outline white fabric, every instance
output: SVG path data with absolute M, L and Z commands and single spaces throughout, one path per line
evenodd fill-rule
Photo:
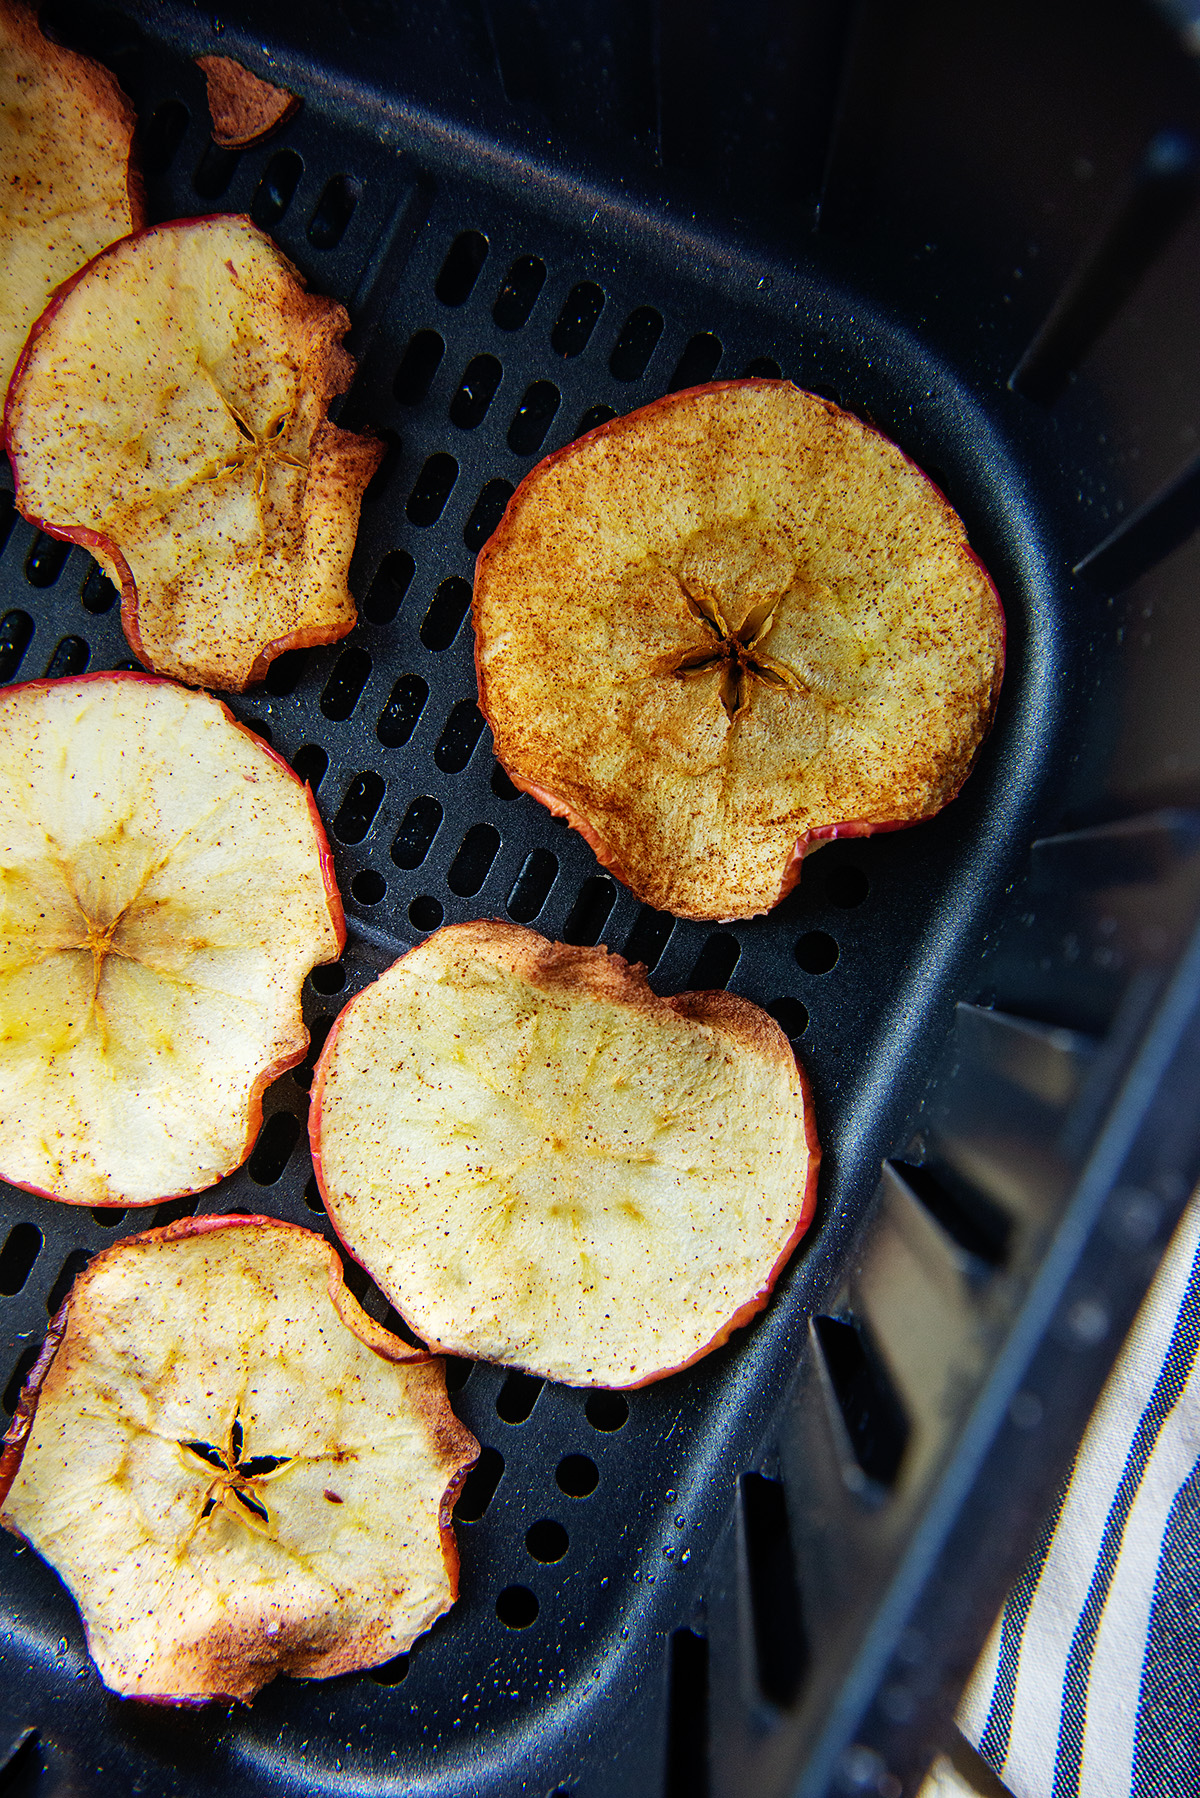
M 1017 1798 L 1196 1798 L 1200 1791 L 1200 1283 L 1200 1198 L 1195 1196 L 1183 1219 L 1093 1416 L 1057 1511 L 994 1628 L 962 1702 L 959 1726 Z

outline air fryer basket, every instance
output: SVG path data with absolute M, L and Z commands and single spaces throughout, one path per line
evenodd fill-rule
M 761 1321 L 694 1370 L 627 1397 L 571 1391 L 481 1365 L 450 1364 L 455 1406 L 485 1447 L 458 1507 L 462 1599 L 411 1654 L 367 1676 L 272 1684 L 249 1710 L 178 1714 L 113 1700 L 91 1673 L 75 1609 L 49 1569 L 6 1537 L 0 1788 L 15 1792 L 519 1794 L 685 1798 L 914 1792 L 1006 1586 L 1028 1545 L 1200 1164 L 1200 743 L 1197 519 L 1200 515 L 1196 82 L 1185 7 L 949 0 L 657 1 L 422 0 L 259 0 L 217 18 L 178 0 L 61 4 L 47 24 L 114 68 L 139 109 L 153 218 L 247 210 L 351 317 L 359 374 L 340 417 L 386 434 L 390 450 L 365 504 L 352 577 L 361 623 L 343 645 L 286 656 L 235 709 L 311 779 L 330 830 L 350 928 L 344 963 L 315 973 L 304 994 L 315 1047 L 343 1000 L 438 922 L 505 914 L 569 942 L 602 942 L 648 964 L 659 990 L 726 985 L 773 1010 L 811 1070 L 825 1155 L 818 1220 Z M 877 422 L 943 486 L 997 582 L 1009 617 L 1009 669 L 995 732 L 960 798 L 933 823 L 813 856 L 795 893 L 770 917 L 714 929 L 653 914 L 599 870 L 589 849 L 503 777 L 476 709 L 468 606 L 473 558 L 532 462 L 600 419 L 699 380 L 778 370 Z M 311 1059 L 275 1085 L 249 1166 L 199 1199 L 140 1212 L 77 1211 L 4 1188 L 0 1280 L 6 1410 L 74 1273 L 106 1242 L 181 1213 L 250 1209 L 325 1228 L 302 1135 Z M 111 588 L 85 554 L 36 533 L 0 493 L 0 679 L 128 664 Z M 240 154 L 212 146 L 196 54 L 226 52 L 304 97 L 280 136 Z M 354 1287 L 380 1318 L 386 1302 L 356 1270 Z

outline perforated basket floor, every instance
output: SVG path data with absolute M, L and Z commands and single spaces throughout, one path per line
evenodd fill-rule
M 964 998 L 980 997 L 980 959 L 1085 705 L 1092 619 L 1071 611 L 1056 495 L 1073 479 L 1070 450 L 995 394 L 995 370 L 952 368 L 831 265 L 757 263 L 601 192 L 569 188 L 400 110 L 389 122 L 331 75 L 277 139 L 240 154 L 211 146 L 201 77 L 188 54 L 214 48 L 209 29 L 180 8 L 139 27 L 106 12 L 74 15 L 71 32 L 116 68 L 142 120 L 153 218 L 243 210 L 269 229 L 315 287 L 347 303 L 360 370 L 340 419 L 385 433 L 390 449 L 366 499 L 352 575 L 361 621 L 343 645 L 285 656 L 234 709 L 310 779 L 331 835 L 350 933 L 343 963 L 316 971 L 304 995 L 314 1052 L 268 1093 L 264 1130 L 246 1168 L 199 1199 L 138 1213 L 79 1212 L 3 1190 L 0 1332 L 9 1413 L 53 1311 L 89 1255 L 121 1234 L 189 1212 L 259 1211 L 325 1229 L 302 1130 L 313 1058 L 342 1002 L 439 923 L 506 915 L 573 943 L 603 942 L 648 965 L 660 991 L 723 985 L 768 1006 L 811 1071 L 825 1156 L 818 1221 L 763 1320 L 693 1371 L 627 1397 L 570 1391 L 483 1366 L 451 1365 L 454 1406 L 485 1447 L 456 1512 L 463 1569 L 460 1604 L 411 1653 L 375 1673 L 316 1684 L 279 1679 L 244 1713 L 165 1714 L 109 1698 L 90 1671 L 75 1610 L 50 1571 L 10 1540 L 0 1545 L 8 1623 L 0 1646 L 12 1789 L 169 1792 L 658 1793 L 791 1789 L 805 1744 L 826 1743 L 806 1777 L 815 1792 L 877 1687 L 893 1694 L 845 1787 L 897 1798 L 929 1751 L 921 1716 L 941 1711 L 999 1588 L 960 1601 L 941 1644 L 879 1611 L 960 1444 L 956 1433 L 1043 1254 L 1085 1138 L 1034 1222 L 901 1167 L 875 1201 L 894 1237 L 887 1290 L 870 1283 L 871 1257 L 852 1250 L 888 1154 L 932 1162 L 935 1126 L 914 1138 L 919 1099 Z M 770 918 L 713 929 L 652 913 L 601 871 L 583 841 L 513 789 L 494 761 L 476 702 L 468 608 L 473 559 L 532 462 L 602 419 L 708 377 L 781 372 L 870 416 L 940 481 L 997 581 L 1010 619 L 1010 668 L 997 729 L 959 802 L 920 830 L 824 850 Z M 128 665 L 113 591 L 85 554 L 37 534 L 6 501 L 0 515 L 0 679 Z M 1067 1105 L 1091 1038 L 1025 1021 L 1017 1046 L 974 1011 L 954 1038 L 953 1067 L 1060 1069 L 1042 1082 Z M 997 1546 L 998 1580 L 1019 1550 L 1048 1478 L 1029 1473 Z M 1064 1402 L 1049 1473 L 1103 1367 L 1089 1363 Z M 927 1366 L 913 1360 L 907 1306 L 932 1309 Z M 1057 1114 L 1024 1122 L 1026 1141 L 1056 1140 Z M 380 1295 L 356 1272 L 350 1282 L 376 1317 L 389 1315 Z M 1168 1223 L 1172 1193 L 1139 1254 Z

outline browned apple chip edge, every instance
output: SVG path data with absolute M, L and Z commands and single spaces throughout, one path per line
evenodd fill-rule
M 264 141 L 296 114 L 302 104 L 298 96 L 257 76 L 233 58 L 217 55 L 206 55 L 194 59 L 206 78 L 213 141 L 221 147 L 242 148 Z
M 21 511 L 45 535 L 87 548 L 119 582 L 121 598 L 120 621 L 130 647 L 148 671 L 153 665 L 143 646 L 138 623 L 138 593 L 131 569 L 118 548 L 102 533 L 83 526 L 65 527 Z M 322 646 L 341 639 L 353 630 L 358 619 L 353 615 L 339 628 L 332 630 L 323 626 L 293 631 L 261 647 L 241 688 L 236 688 L 201 669 L 186 685 L 217 686 L 225 690 L 243 690 L 264 680 L 272 662 L 289 651 Z M 42 334 L 69 293 L 114 246 L 108 245 L 59 287 L 31 329 L 9 385 L 0 426 L 0 451 L 7 446 L 11 412 L 25 369 Z M 386 455 L 384 440 L 364 433 L 344 431 L 326 418 L 313 435 L 313 449 L 337 446 L 355 458 L 360 495 Z M 357 364 L 340 343 L 330 349 L 331 398 L 346 391 L 353 381 Z M 248 215 L 210 214 L 171 220 L 143 227 L 144 234 L 190 227 L 231 216 L 253 225 Z M 306 294 L 309 284 L 286 256 L 273 244 L 276 253 Z M 19 466 L 12 461 L 15 506 L 22 511 Z M 117 242 L 125 243 L 141 233 L 135 232 Z
M 722 390 L 793 385 L 756 377 L 705 384 L 676 392 L 605 422 L 542 459 L 524 477 L 508 501 L 503 516 L 476 557 L 472 620 L 475 631 L 474 662 L 480 710 L 496 740 L 498 724 L 489 705 L 480 651 L 479 580 L 504 537 L 505 526 L 518 507 L 525 489 L 582 445 L 615 435 L 634 418 L 687 401 L 695 396 Z M 1000 648 L 990 710 L 974 753 L 953 793 L 940 805 L 924 816 L 891 821 L 848 820 L 815 828 L 800 835 L 783 869 L 777 891 L 767 907 L 749 915 L 765 915 L 793 891 L 801 876 L 803 859 L 831 841 L 889 833 L 923 823 L 955 799 L 972 772 L 992 728 L 1005 668 L 1007 621 L 996 587 L 980 557 L 966 544 L 963 552 L 978 568 L 991 590 L 1000 627 Z M 567 800 L 506 766 L 504 771 L 517 789 L 532 797 L 585 838 L 601 865 L 637 895 L 638 888 L 607 841 Z M 946 511 L 956 515 L 942 491 L 924 470 L 893 443 L 892 447 L 932 491 Z M 674 915 L 714 922 L 741 922 L 743 913 L 715 919 L 707 910 L 680 909 Z M 496 757 L 504 763 L 500 746 Z
M 18 1474 L 37 1411 L 40 1395 L 68 1327 L 72 1297 L 70 1292 L 52 1320 L 38 1356 L 22 1388 L 13 1419 L 0 1444 L 0 1508 L 4 1504 Z M 434 1352 L 414 1349 L 378 1325 L 355 1303 L 356 1318 L 350 1323 L 342 1299 L 349 1292 L 338 1252 L 331 1250 L 328 1289 L 330 1300 L 344 1326 L 373 1352 L 399 1365 L 422 1363 L 438 1358 Z M 167 1243 L 230 1228 L 289 1228 L 308 1238 L 316 1233 L 271 1216 L 239 1214 L 184 1218 L 162 1227 L 124 1238 L 92 1258 L 90 1269 L 105 1257 L 145 1243 Z M 460 1561 L 452 1516 L 461 1488 L 478 1457 L 478 1442 L 450 1411 L 458 1435 L 475 1443 L 476 1453 L 448 1482 L 438 1510 L 439 1537 L 452 1605 L 458 1600 Z M 225 1694 L 202 1697 L 130 1695 L 128 1702 L 179 1709 L 201 1709 L 210 1704 L 231 1702 Z M 3 1527 L 24 1543 L 28 1540 L 8 1523 Z M 248 1707 L 250 1699 L 237 1699 Z
M 303 782 L 309 813 L 317 840 L 320 868 L 340 955 L 346 944 L 345 912 L 336 880 L 333 855 L 310 783 Z M 279 1077 L 302 1062 L 310 1044 L 306 1033 L 306 1041 L 296 1052 L 264 1070 L 255 1080 L 248 1097 L 247 1132 L 242 1152 L 232 1171 L 248 1159 L 263 1124 L 262 1101 L 265 1091 Z M 171 687 L 179 685 L 168 678 L 132 670 L 100 671 L 75 677 L 75 684 L 119 681 Z M 294 781 L 298 779 L 293 768 L 271 745 L 241 722 L 216 695 L 210 695 L 236 727 L 255 742 L 257 748 L 278 763 Z M 14 1178 L 10 1173 L 1 1175 L 11 1186 L 57 1203 L 64 1203 L 54 1192 Z M 212 1181 L 202 1186 L 154 1196 L 146 1205 L 156 1205 L 211 1189 Z M 59 683 L 44 678 L 15 684 L 6 691 L 11 694 L 29 690 L 50 690 Z M 5 1462 L 0 1457 L 0 1504 L 8 1488 L 3 1470 Z M 55 1320 L 55 1326 L 64 1314 L 61 1310 Z

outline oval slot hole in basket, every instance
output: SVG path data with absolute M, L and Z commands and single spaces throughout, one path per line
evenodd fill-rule
M 509 428 L 507 440 L 510 449 L 516 454 L 524 456 L 535 454 L 541 447 L 551 424 L 559 408 L 561 398 L 558 388 L 548 381 L 540 380 L 529 385 Z
M 518 923 L 528 923 L 538 915 L 547 899 L 558 871 L 558 860 L 551 852 L 538 848 L 529 853 L 509 894 L 506 906 L 509 916 Z
M 477 823 L 467 831 L 447 875 L 447 883 L 451 891 L 462 897 L 473 897 L 484 884 L 500 845 L 500 836 L 495 827 L 487 823 Z
M 376 734 L 379 741 L 387 748 L 403 747 L 409 741 L 421 716 L 429 694 L 428 685 L 422 677 L 414 674 L 400 676 L 394 685 L 387 704 L 377 723 Z
M 780 1481 L 749 1472 L 740 1481 L 743 1527 L 759 1686 L 765 1698 L 783 1708 L 795 1702 L 809 1659 L 802 1618 L 784 1489 Z
M 472 584 L 462 576 L 450 576 L 441 582 L 421 624 L 420 639 L 425 647 L 436 652 L 443 651 L 452 644 L 471 604 Z
M 498 1451 L 489 1446 L 484 1446 L 476 1463 L 464 1480 L 454 1511 L 455 1520 L 461 1523 L 477 1523 L 486 1513 L 504 1472 L 504 1460 Z
M 496 1411 L 502 1420 L 512 1425 L 519 1425 L 528 1419 L 545 1384 L 544 1379 L 514 1369 L 507 1375 L 496 1400 Z
M 70 1291 L 76 1278 L 88 1264 L 91 1257 L 89 1253 L 81 1249 L 74 1249 L 67 1255 L 57 1276 L 46 1297 L 46 1308 L 49 1315 L 54 1316 Z
M 82 639 L 75 636 L 66 636 L 59 642 L 47 666 L 45 678 L 52 679 L 67 678 L 80 674 L 86 669 L 90 655 L 89 645 Z
M 57 580 L 72 546 L 68 541 L 38 531 L 26 559 L 25 572 L 27 580 L 36 588 L 45 589 L 53 585 Z
M 415 564 L 411 555 L 403 549 L 394 549 L 384 556 L 369 589 L 363 608 L 364 615 L 369 623 L 381 626 L 391 623 L 397 614 L 415 573 Z
M 141 136 L 141 162 L 145 174 L 160 174 L 167 169 L 177 153 L 188 128 L 189 116 L 187 108 L 178 100 L 168 100 L 154 111 Z
M 308 240 L 316 249 L 327 250 L 334 248 L 344 236 L 356 209 L 361 192 L 361 185 L 347 174 L 338 174 L 327 183 L 308 224 L 307 233 Z
M 595 282 L 585 281 L 574 285 L 568 294 L 552 329 L 550 339 L 552 348 L 563 358 L 571 358 L 581 354 L 586 347 L 605 304 L 605 293 Z
M 502 365 L 496 357 L 489 354 L 482 354 L 473 358 L 464 371 L 461 382 L 450 404 L 449 415 L 451 422 L 461 430 L 473 430 L 483 422 L 502 377 Z
M 610 357 L 609 368 L 615 378 L 624 382 L 636 381 L 646 370 L 663 330 L 664 322 L 661 314 L 651 307 L 642 307 L 635 310 L 626 320 Z
M 217 199 L 227 190 L 241 158 L 241 150 L 209 141 L 193 174 L 193 188 L 202 199 L 210 201 Z
M 22 1390 L 42 1348 L 42 1342 L 34 1341 L 25 1345 L 15 1363 L 3 1396 L 3 1407 L 10 1416 L 15 1412 Z
M 459 773 L 466 768 L 484 727 L 485 722 L 474 701 L 462 700 L 452 708 L 435 749 L 434 758 L 437 766 L 443 773 Z
M 512 483 L 498 478 L 488 481 L 481 490 L 465 527 L 463 535 L 465 546 L 473 553 L 477 553 L 499 525 L 509 500 L 514 492 Z
M 712 990 L 725 988 L 740 959 L 741 948 L 736 938 L 728 932 L 715 932 L 706 939 L 688 978 L 687 987 L 692 990 Z
M 15 610 L 7 613 L 0 621 L 0 682 L 9 681 L 17 672 L 33 634 L 34 627 L 32 618 L 22 611 Z
M 274 1185 L 282 1176 L 300 1135 L 300 1122 L 290 1111 L 277 1111 L 266 1121 L 248 1163 L 248 1174 L 260 1186 Z
M 650 973 L 661 958 L 675 924 L 675 918 L 643 903 L 624 947 L 625 958 L 632 963 L 642 963 Z
M 293 149 L 282 149 L 274 155 L 266 168 L 256 190 L 251 208 L 252 221 L 264 230 L 279 223 L 289 208 L 303 173 L 304 165 L 300 155 Z
M 617 890 L 614 882 L 606 876 L 590 876 L 582 885 L 574 906 L 563 927 L 563 941 L 574 946 L 594 946 L 598 941 L 616 900 Z
M 34 1224 L 22 1220 L 12 1227 L 0 1253 L 0 1295 L 13 1296 L 23 1289 L 42 1246 L 43 1236 Z
M 292 762 L 293 769 L 299 779 L 310 786 L 315 795 L 328 768 L 328 756 L 325 750 L 318 745 L 305 744 L 297 752 Z
M 410 493 L 406 508 L 406 514 L 412 524 L 425 528 L 437 523 L 458 478 L 458 463 L 451 455 L 439 451 L 430 456 L 424 464 Z
M 384 780 L 372 769 L 356 775 L 348 786 L 333 824 L 334 833 L 342 843 L 359 844 L 368 833 L 381 804 L 386 790 Z
M 413 800 L 406 811 L 390 849 L 391 860 L 399 867 L 412 870 L 420 866 L 428 853 L 443 817 L 443 808 L 435 798 L 424 796 Z
M 321 695 L 320 706 L 324 715 L 332 721 L 343 722 L 350 718 L 372 670 L 372 659 L 364 649 L 353 647 L 343 651 L 330 676 Z
M 813 1326 L 857 1467 L 867 1480 L 882 1488 L 891 1487 L 897 1476 L 908 1439 L 908 1425 L 901 1404 L 857 1320 L 817 1315 L 813 1320 Z
M 710 381 L 715 373 L 723 352 L 721 341 L 715 334 L 706 332 L 693 336 L 685 347 L 668 384 L 668 392 L 684 390 Z
M 515 331 L 525 324 L 546 280 L 546 266 L 540 258 L 526 255 L 514 261 L 507 274 L 493 307 L 493 319 L 498 328 L 507 332 Z
M 81 590 L 81 601 L 84 608 L 90 615 L 101 616 L 111 610 L 119 598 L 118 589 L 98 565 L 93 564 L 85 578 Z
M 464 304 L 473 290 L 488 252 L 488 240 L 480 231 L 471 230 L 459 234 L 452 244 L 435 283 L 435 295 L 445 306 L 454 307 Z
M 414 333 L 406 348 L 395 377 L 393 390 L 396 400 L 405 405 L 415 405 L 425 397 L 443 357 L 444 341 L 439 333 L 431 329 L 423 329 Z

